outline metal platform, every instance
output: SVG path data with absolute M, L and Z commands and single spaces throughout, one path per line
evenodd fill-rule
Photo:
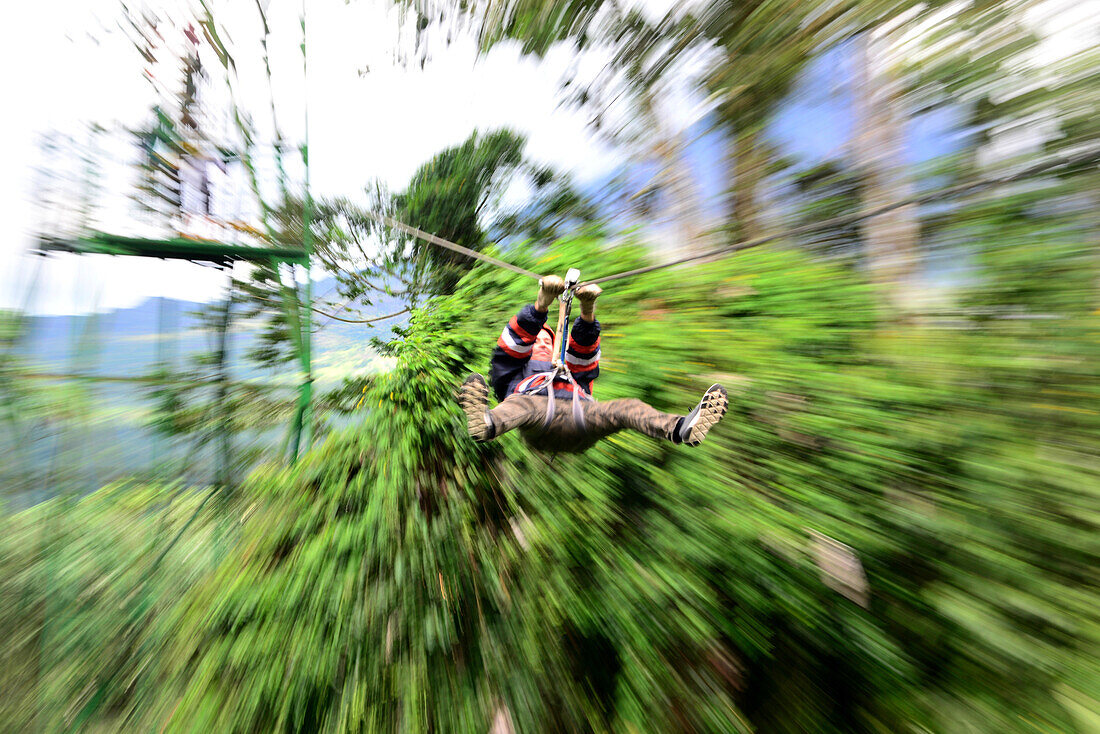
M 100 254 L 120 256 L 133 256 L 212 263 L 226 267 L 237 261 L 258 262 L 274 261 L 305 265 L 310 261 L 306 249 L 286 247 L 262 247 L 224 243 L 212 240 L 182 237 L 162 240 L 122 236 L 103 233 L 91 233 L 79 238 L 40 237 L 37 250 L 44 253 L 53 252 L 65 252 L 77 254 Z

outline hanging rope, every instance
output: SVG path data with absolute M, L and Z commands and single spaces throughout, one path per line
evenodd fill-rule
M 410 308 L 406 307 L 396 312 L 366 319 L 350 319 L 344 318 L 335 314 L 326 312 L 311 305 L 310 310 L 324 317 L 347 323 L 362 324 L 367 324 L 400 316 L 406 313 L 410 312 Z M 282 305 L 283 302 L 260 296 L 252 295 L 253 299 L 276 305 Z M 340 308 L 346 308 L 346 304 Z
M 533 272 L 457 244 L 403 223 L 388 216 L 367 212 L 366 216 L 434 245 L 480 260 L 528 277 L 538 280 L 541 276 Z
M 338 316 L 334 314 L 327 313 L 316 308 L 311 307 L 313 311 L 325 317 L 346 323 L 361 324 L 367 324 L 396 317 L 411 312 L 408 307 L 404 308 L 400 311 L 385 315 L 366 319 L 349 319 Z

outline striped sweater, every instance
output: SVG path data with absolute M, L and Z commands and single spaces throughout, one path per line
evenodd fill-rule
M 522 381 L 539 373 L 549 371 L 553 368 L 551 362 L 531 360 L 531 356 L 536 337 L 547 320 L 547 313 L 536 310 L 533 304 L 528 304 L 504 326 L 492 355 L 489 377 L 498 401 L 513 393 Z M 592 383 L 599 374 L 600 341 L 600 325 L 598 321 L 588 322 L 577 316 L 573 324 L 566 351 L 566 365 L 576 381 L 586 393 L 592 394 Z M 555 380 L 554 391 L 569 391 L 573 387 L 563 380 Z

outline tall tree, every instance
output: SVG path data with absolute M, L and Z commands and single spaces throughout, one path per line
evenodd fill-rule
M 836 217 L 846 215 L 859 208 L 863 195 L 864 182 L 852 168 L 839 161 L 829 161 L 811 167 L 799 173 L 794 180 L 794 187 L 800 200 L 796 215 L 799 225 L 823 221 Z M 865 254 L 863 237 L 859 226 L 851 224 L 808 233 L 800 238 L 800 245 L 825 256 L 841 258 L 855 261 Z
M 593 201 L 574 186 L 569 176 L 525 158 L 526 137 L 506 129 L 484 133 L 475 131 L 462 144 L 445 149 L 418 168 L 406 188 L 395 193 L 376 182 L 368 190 L 368 212 L 385 215 L 478 252 L 490 244 L 490 236 L 502 240 L 527 235 L 544 241 L 558 236 L 566 222 L 587 222 L 596 218 L 598 212 Z M 474 262 L 472 258 L 424 242 L 378 222 L 362 211 L 357 216 L 345 207 L 344 218 L 350 238 L 338 244 L 331 258 L 354 258 L 353 245 L 365 259 L 364 237 L 382 245 L 375 259 L 414 296 L 447 294 Z M 518 182 L 526 186 L 531 195 L 518 211 L 506 211 L 502 198 L 509 186 Z M 346 295 L 355 296 L 353 288 Z
M 485 247 L 487 240 L 482 221 L 507 182 L 523 166 L 524 137 L 510 130 L 501 130 L 483 134 L 476 132 L 459 145 L 443 150 L 417 170 L 406 189 L 394 197 L 394 204 L 402 221 L 471 249 L 479 250 Z M 469 257 L 427 244 L 419 240 L 400 237 L 418 268 L 418 277 L 428 272 L 428 280 L 436 292 L 450 292 L 463 274 L 474 262 Z
M 852 158 L 864 181 L 863 204 L 865 208 L 873 208 L 911 197 L 914 192 L 914 186 L 905 166 L 905 110 L 902 104 L 902 91 L 890 60 L 889 37 L 866 31 L 853 38 L 855 106 L 855 133 L 850 146 Z M 897 209 L 862 223 L 867 260 L 873 279 L 882 286 L 895 306 L 902 311 L 909 309 L 909 281 L 916 267 L 920 233 L 916 205 Z
M 756 0 L 748 3 L 711 2 L 706 4 L 678 32 L 684 44 L 714 44 L 718 53 L 705 79 L 706 88 L 717 103 L 716 110 L 732 141 L 729 167 L 733 202 L 733 233 L 743 239 L 762 234 L 761 209 L 761 184 L 774 155 L 764 135 L 765 127 L 779 102 L 786 97 L 799 73 L 824 45 L 837 26 L 844 23 L 847 9 L 844 3 L 810 2 L 794 6 L 769 0 Z
M 500 0 L 461 6 L 484 51 L 505 40 L 519 40 L 525 53 L 544 56 L 556 42 L 571 42 L 579 51 L 591 48 L 610 49 L 610 61 L 594 80 L 565 80 L 571 102 L 593 111 L 594 125 L 605 134 L 631 142 L 659 165 L 655 184 L 682 194 L 682 169 L 675 132 L 663 129 L 659 110 L 661 98 L 676 88 L 671 79 L 686 77 L 713 100 L 720 123 L 733 140 L 729 164 L 735 235 L 752 236 L 760 233 L 760 189 L 771 153 L 762 134 L 767 120 L 802 68 L 851 18 L 852 3 L 834 3 L 821 0 L 795 4 L 756 0 L 744 3 L 706 2 L 685 10 L 677 7 L 655 22 L 637 9 L 599 0 L 560 3 L 543 0 Z M 447 14 L 434 0 L 410 1 L 426 21 Z M 685 65 L 704 58 L 703 71 L 687 73 Z
M 573 90 L 571 99 L 596 111 L 597 125 L 609 107 L 622 104 L 622 97 L 634 97 L 642 134 L 660 148 L 649 113 L 667 78 L 683 73 L 680 62 L 703 54 L 705 70 L 697 79 L 713 101 L 720 123 L 732 140 L 729 171 L 733 205 L 731 231 L 737 237 L 761 235 L 761 186 L 774 154 L 763 135 L 772 114 L 806 64 L 824 50 L 849 40 L 858 90 L 852 154 L 864 182 L 862 206 L 869 207 L 908 196 L 915 190 L 905 163 L 905 122 L 914 110 L 908 105 L 914 94 L 900 74 L 914 29 L 939 39 L 951 32 L 964 41 L 938 50 L 936 57 L 961 73 L 938 82 L 939 88 L 958 88 L 960 78 L 972 78 L 977 68 L 967 70 L 961 58 L 977 39 L 983 47 L 975 67 L 988 67 L 994 55 L 1003 55 L 1019 42 L 1015 36 L 997 38 L 997 28 L 1016 6 L 1006 2 L 963 4 L 950 8 L 946 2 L 916 3 L 911 0 L 817 0 L 796 4 L 759 0 L 744 3 L 706 2 L 675 10 L 653 23 L 641 13 L 610 2 L 549 3 L 544 0 L 499 0 L 465 6 L 484 49 L 509 38 L 520 41 L 525 52 L 544 56 L 555 42 L 569 41 L 579 49 L 600 45 L 611 49 L 611 62 L 599 79 Z M 907 300 L 900 294 L 918 263 L 919 230 L 915 208 L 897 210 L 863 226 L 872 271 L 896 306 Z M 433 18 L 432 2 L 411 3 Z
M 427 44 L 435 27 L 445 27 L 450 38 L 458 26 L 473 31 L 483 52 L 502 42 L 519 41 L 524 53 L 544 57 L 556 43 L 567 42 L 580 51 L 591 49 L 610 50 L 611 56 L 605 69 L 591 80 L 572 73 L 561 84 L 569 104 L 579 106 L 592 116 L 592 129 L 600 136 L 629 151 L 653 174 L 635 197 L 664 192 L 665 197 L 649 197 L 648 202 L 669 201 L 672 217 L 679 225 L 687 249 L 699 238 L 701 201 L 690 180 L 684 155 L 685 143 L 684 131 L 669 119 L 661 104 L 671 96 L 665 84 L 672 76 L 653 73 L 652 64 L 665 61 L 676 63 L 675 55 L 663 60 L 654 50 L 666 46 L 670 36 L 666 26 L 670 21 L 655 24 L 639 11 L 599 0 L 558 3 L 538 1 L 473 3 L 458 7 L 432 0 L 405 2 L 419 13 L 422 30 L 417 39 Z

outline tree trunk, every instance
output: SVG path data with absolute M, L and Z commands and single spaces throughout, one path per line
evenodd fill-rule
M 856 93 L 855 115 L 856 123 L 853 157 L 864 184 L 864 209 L 869 209 L 912 196 L 914 189 L 904 163 L 904 120 L 900 105 L 898 84 L 891 77 L 887 60 L 886 41 L 865 32 L 856 39 L 856 50 L 854 82 Z M 918 208 L 910 205 L 863 222 L 866 262 L 873 280 L 882 288 L 888 302 L 900 315 L 913 310 L 918 290 L 914 279 L 917 270 L 919 242 Z
M 731 166 L 732 179 L 731 188 L 732 195 L 733 233 L 739 239 L 748 239 L 760 236 L 762 232 L 759 191 L 764 175 L 764 160 L 761 133 L 757 126 L 745 125 L 742 130 L 737 131 L 734 136 Z
M 685 131 L 670 129 L 671 125 L 660 116 L 651 88 L 643 92 L 640 107 L 650 125 L 645 154 L 658 167 L 651 185 L 661 193 L 657 219 L 661 222 L 667 243 L 662 249 L 661 256 L 669 259 L 698 253 L 710 248 L 713 244 L 707 229 L 702 198 L 686 155 Z
M 713 243 L 707 231 L 706 219 L 701 196 L 685 153 L 687 148 L 682 131 L 674 134 L 662 135 L 654 147 L 654 155 L 660 167 L 659 179 L 662 192 L 667 199 L 666 212 L 676 243 L 671 254 L 677 256 L 696 254 L 712 247 Z

